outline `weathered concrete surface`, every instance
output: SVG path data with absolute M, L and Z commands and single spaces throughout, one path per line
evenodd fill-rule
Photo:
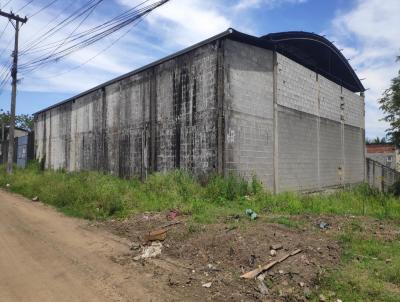
M 122 177 L 145 177 L 149 172 L 182 169 L 189 171 L 200 177 L 216 172 L 226 175 L 233 173 L 249 179 L 254 175 L 270 190 L 277 192 L 288 190 L 311 190 L 363 181 L 365 176 L 364 127 L 364 101 L 362 97 L 350 91 L 280 54 L 270 50 L 222 38 L 111 84 L 64 104 L 39 114 L 36 123 L 36 154 L 38 159 L 44 159 L 47 168 L 73 170 L 103 170 Z
M 218 42 L 197 49 L 192 52 L 110 85 L 84 96 L 38 115 L 36 125 L 36 152 L 38 159 L 44 159 L 46 168 L 57 169 L 63 168 L 69 171 L 82 170 L 103 170 L 122 177 L 144 176 L 151 171 L 164 171 L 177 168 L 191 170 L 197 175 L 209 173 L 215 169 L 217 156 L 216 145 L 217 134 L 216 125 L 217 56 Z

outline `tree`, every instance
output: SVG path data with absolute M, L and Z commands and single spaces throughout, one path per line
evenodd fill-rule
M 32 115 L 25 114 L 21 114 L 16 116 L 16 127 L 17 127 L 21 129 L 29 131 L 33 131 L 34 121 L 34 120 Z M 0 126 L 1 128 L 4 124 L 4 127 L 9 127 L 10 123 L 10 112 L 6 111 L 8 112 L 4 112 L 0 113 Z
M 384 112 L 385 116 L 383 120 L 389 123 L 390 127 L 386 131 L 387 135 L 393 143 L 400 147 L 400 69 L 398 75 L 392 79 L 390 88 L 389 88 L 384 92 L 382 97 L 379 101 L 380 105 L 380 109 Z M 395 61 L 400 61 L 400 57 L 399 55 Z

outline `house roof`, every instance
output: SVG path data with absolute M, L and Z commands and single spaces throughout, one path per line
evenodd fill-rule
M 367 153 L 371 154 L 374 153 L 394 153 L 396 149 L 394 144 L 390 144 L 386 143 L 384 144 L 369 144 L 365 147 L 367 147 Z
M 314 71 L 321 74 L 327 78 L 353 92 L 363 92 L 365 89 L 351 66 L 346 59 L 335 45 L 325 38 L 316 34 L 307 32 L 297 31 L 274 33 L 258 37 L 242 33 L 231 28 L 228 30 L 201 42 L 161 59 L 99 85 L 75 96 L 49 107 L 35 113 L 35 115 L 59 106 L 114 83 L 167 61 L 187 53 L 195 49 L 214 41 L 226 38 L 240 42 L 276 51 Z

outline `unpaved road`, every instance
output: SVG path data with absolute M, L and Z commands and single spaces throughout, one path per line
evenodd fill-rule
M 164 301 L 169 300 L 164 291 L 151 276 L 145 275 L 135 270 L 135 266 L 122 266 L 114 262 L 112 258 L 129 253 L 129 246 L 127 241 L 103 231 L 90 227 L 86 221 L 67 217 L 40 203 L 34 203 L 23 198 L 0 190 L 0 302 L 36 302 L 113 301 Z

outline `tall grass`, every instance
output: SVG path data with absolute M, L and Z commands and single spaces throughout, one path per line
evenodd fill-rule
M 3 167 L 0 167 L 0 188 L 10 184 L 9 190 L 23 195 L 29 198 L 37 196 L 44 202 L 54 206 L 67 214 L 88 219 L 104 219 L 110 217 L 122 218 L 136 213 L 148 211 L 162 211 L 172 209 L 178 209 L 185 213 L 191 215 L 198 222 L 213 222 L 222 217 L 243 213 L 244 209 L 251 208 L 260 214 L 270 213 L 293 214 L 338 214 L 367 215 L 379 218 L 400 219 L 400 201 L 395 197 L 379 193 L 372 190 L 365 184 L 350 190 L 343 190 L 327 195 L 304 195 L 293 193 L 285 193 L 274 195 L 265 191 L 255 178 L 249 183 L 232 175 L 224 179 L 216 175 L 211 177 L 207 184 L 201 185 L 190 175 L 183 171 L 175 171 L 150 175 L 144 183 L 137 180 L 125 180 L 98 172 L 80 172 L 68 173 L 61 171 L 41 171 L 38 163 L 32 163 L 25 169 L 16 169 L 14 174 L 10 176 L 5 173 Z

